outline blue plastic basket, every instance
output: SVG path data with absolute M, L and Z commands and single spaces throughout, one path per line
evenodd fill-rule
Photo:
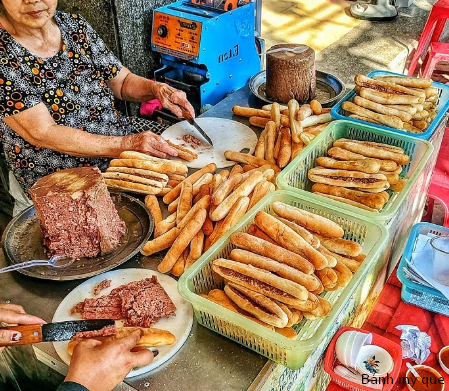
M 341 107 L 342 103 L 346 101 L 352 101 L 356 95 L 354 88 L 348 93 L 332 108 L 331 113 L 332 117 L 336 119 L 345 119 L 356 123 L 365 124 L 378 128 L 391 131 L 396 133 L 409 135 L 408 136 L 426 140 L 430 140 L 435 132 L 438 128 L 445 115 L 446 112 L 449 108 L 449 86 L 438 82 L 433 82 L 432 86 L 439 89 L 439 96 L 437 104 L 437 115 L 426 130 L 425 132 L 418 134 L 408 132 L 381 125 L 370 123 L 349 117 L 344 114 L 345 112 Z M 405 75 L 379 70 L 369 72 L 368 77 L 379 76 L 403 76 Z
M 410 259 L 415 247 L 416 240 L 419 234 L 427 235 L 428 233 L 439 236 L 449 235 L 449 229 L 441 226 L 429 223 L 419 223 L 414 225 L 411 231 L 402 257 L 397 270 L 397 276 L 402 284 L 401 297 L 404 302 L 423 308 L 430 311 L 445 315 L 449 315 L 449 300 L 438 291 L 432 288 L 421 285 L 410 280 L 404 274 L 403 269 L 406 265 L 405 258 Z

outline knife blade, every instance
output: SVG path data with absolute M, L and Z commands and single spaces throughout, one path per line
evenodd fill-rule
M 213 145 L 213 143 L 211 139 L 206 133 L 198 124 L 195 120 L 189 113 L 185 112 L 183 114 L 185 119 L 189 122 L 190 125 L 194 126 L 207 141 L 212 147 Z
M 115 324 L 114 319 L 98 319 L 96 320 L 69 321 L 32 325 L 22 325 L 0 328 L 0 330 L 11 330 L 19 332 L 22 334 L 22 339 L 16 342 L 0 342 L 0 346 L 20 345 L 31 344 L 42 342 L 57 341 L 62 341 L 69 340 L 78 332 L 99 330 L 107 326 L 111 326 Z

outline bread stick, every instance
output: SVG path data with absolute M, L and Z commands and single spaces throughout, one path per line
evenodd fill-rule
M 343 110 L 359 115 L 366 117 L 371 118 L 387 126 L 392 127 L 396 129 L 403 129 L 403 122 L 400 118 L 393 116 L 389 115 L 379 114 L 373 111 L 366 109 L 348 101 L 344 101 L 341 106 Z
M 192 161 L 198 158 L 198 154 L 195 152 L 185 147 L 173 143 L 169 140 L 165 140 L 167 144 L 177 151 L 178 153 L 178 157 L 181 159 L 188 161 Z
M 193 195 L 193 185 L 189 182 L 185 181 L 182 185 L 181 191 L 177 208 L 177 214 L 176 223 L 178 226 L 182 219 L 186 216 L 187 212 L 191 209 L 192 205 Z
M 230 177 L 238 173 L 241 174 L 243 174 L 244 171 L 241 165 L 237 164 L 233 166 L 230 173 Z
M 225 157 L 229 160 L 244 164 L 249 164 L 254 165 L 260 167 L 268 164 L 271 168 L 275 170 L 275 172 L 280 172 L 280 168 L 275 165 L 263 159 L 257 158 L 253 156 L 246 154 L 238 152 L 227 150 L 229 151 L 225 151 Z
M 276 126 L 276 130 L 278 131 L 280 127 L 281 123 L 281 116 L 280 107 L 279 103 L 275 102 L 272 104 L 271 113 L 271 121 L 273 121 L 274 122 Z
M 291 221 L 281 217 L 277 216 L 276 217 L 276 218 L 289 227 L 302 237 L 309 244 L 317 250 L 320 246 L 320 242 L 317 236 L 313 235 L 313 234 L 303 227 Z
M 299 106 L 298 102 L 294 99 L 293 99 L 288 102 L 288 115 L 290 127 L 291 131 L 292 139 L 295 143 L 299 143 L 301 141 L 300 139 L 300 135 L 303 131 L 301 123 L 297 119 L 297 114 L 299 110 Z
M 155 238 L 163 234 L 169 230 L 176 226 L 176 212 L 170 215 L 165 219 L 160 221 L 159 223 L 155 224 L 154 236 Z
M 248 107 L 244 107 L 236 105 L 234 106 L 233 106 L 232 110 L 235 115 L 247 117 L 251 117 L 255 116 L 260 117 L 271 118 L 271 113 L 272 112 L 259 109 L 256 109 Z
M 380 169 L 380 163 L 373 159 L 364 159 L 356 160 L 340 161 L 327 157 L 319 157 L 316 161 L 318 165 L 327 168 L 338 169 L 345 170 L 358 171 L 370 174 L 378 173 Z
M 292 160 L 296 158 L 303 149 L 304 148 L 304 144 L 300 139 L 300 142 L 296 143 L 297 142 L 292 142 L 292 154 L 291 158 Z
M 265 151 L 266 133 L 266 128 L 264 128 L 259 137 L 255 148 L 254 156 L 257 158 L 264 159 L 265 155 Z
M 189 248 L 187 247 L 178 258 L 173 266 L 171 273 L 174 275 L 172 276 L 178 277 L 182 275 L 185 269 L 185 265 L 187 256 L 188 256 Z
M 357 74 L 355 78 L 355 82 L 358 86 L 372 89 L 394 94 L 411 95 L 426 98 L 425 92 L 421 90 L 416 90 L 409 88 L 393 83 L 387 81 L 377 80 L 371 78 L 361 74 Z
M 370 101 L 370 100 L 357 96 L 356 95 L 353 102 L 357 105 L 373 111 L 382 114 L 386 115 L 390 115 L 398 117 L 403 121 L 407 122 L 411 120 L 412 115 L 403 111 L 384 106 L 384 105 Z
M 265 131 L 266 131 L 265 148 L 265 160 L 274 165 L 276 162 L 274 158 L 275 136 L 276 138 L 276 125 L 273 121 L 269 121 L 266 126 Z
M 163 250 L 171 246 L 179 235 L 181 231 L 178 227 L 174 227 L 165 233 L 152 240 L 147 242 L 141 251 L 141 254 L 147 256 L 151 255 L 155 253 Z
M 314 115 L 320 115 L 322 112 L 322 106 L 320 102 L 316 100 L 312 100 L 310 103 L 310 107 L 312 110 Z
M 204 241 L 204 234 L 202 230 L 200 230 L 195 236 L 190 243 L 190 250 L 188 255 L 186 259 L 185 268 L 186 269 L 187 269 L 201 257 L 203 251 Z
M 403 95 L 381 92 L 368 88 L 362 88 L 358 92 L 359 95 L 364 98 L 370 100 L 374 102 L 383 104 L 387 105 L 410 104 L 422 103 L 424 99 L 420 97 L 416 96 L 408 95 Z
M 272 185 L 273 184 L 267 181 L 262 181 L 257 184 L 254 189 L 251 198 L 248 208 L 248 210 L 250 209 L 259 201 L 270 191 Z
M 155 195 L 147 195 L 144 200 L 145 204 L 150 211 L 153 218 L 154 223 L 155 227 L 163 218 L 159 203 Z
M 280 130 L 279 140 L 280 138 L 280 146 L 279 153 L 277 159 L 277 163 L 280 168 L 285 167 L 289 162 L 291 157 L 292 149 L 292 141 L 290 131 L 290 129 L 286 127 L 282 127 Z
M 406 87 L 415 88 L 426 88 L 432 86 L 432 79 L 428 78 L 404 77 L 406 76 L 374 76 L 373 79 L 392 83 Z
M 254 223 L 250 225 L 247 230 L 247 233 L 251 235 L 259 238 L 269 242 L 276 245 L 278 244 L 272 239 L 255 224 Z
M 297 120 L 302 121 L 313 114 L 313 112 L 309 104 L 303 104 L 299 109 L 297 113 Z
M 187 224 L 195 215 L 199 210 L 203 209 L 208 210 L 210 203 L 210 199 L 211 199 L 210 195 L 206 195 L 200 200 L 192 207 L 189 210 L 182 220 L 177 224 L 178 228 L 183 229 Z

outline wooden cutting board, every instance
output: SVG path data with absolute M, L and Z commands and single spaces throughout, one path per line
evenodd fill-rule
M 257 142 L 257 136 L 249 127 L 239 122 L 227 119 L 211 117 L 197 118 L 196 121 L 212 140 L 214 147 L 210 146 L 198 131 L 191 125 L 186 120 L 173 125 L 163 132 L 161 136 L 176 144 L 181 145 L 193 150 L 198 154 L 198 158 L 190 162 L 182 161 L 188 168 L 201 168 L 210 163 L 215 163 L 218 169 L 231 166 L 236 163 L 229 161 L 224 157 L 225 150 L 240 151 L 251 154 L 253 153 Z M 194 149 L 181 138 L 185 135 L 192 135 L 201 141 L 203 145 Z
M 182 346 L 189 335 L 193 322 L 193 312 L 191 304 L 181 297 L 177 290 L 177 281 L 171 277 L 156 271 L 145 269 L 131 268 L 127 269 L 116 270 L 101 274 L 89 279 L 71 291 L 63 300 L 58 307 L 55 313 L 52 321 L 57 322 L 71 320 L 80 320 L 79 314 L 71 315 L 70 311 L 73 306 L 87 298 L 97 298 L 109 294 L 111 290 L 121 285 L 151 277 L 151 276 L 156 275 L 159 282 L 176 306 L 176 316 L 161 319 L 153 325 L 154 328 L 163 329 L 170 331 L 175 335 L 176 341 L 173 345 L 158 347 L 159 353 L 149 365 L 141 367 L 135 368 L 128 374 L 127 378 L 139 375 L 153 370 L 161 365 L 171 358 Z M 68 365 L 70 362 L 70 357 L 67 351 L 68 341 L 61 342 L 53 342 L 54 348 L 61 359 Z M 98 296 L 94 296 L 93 289 L 96 285 L 106 279 L 112 280 L 109 288 L 102 290 Z M 116 325 L 121 328 L 123 321 L 116 321 Z

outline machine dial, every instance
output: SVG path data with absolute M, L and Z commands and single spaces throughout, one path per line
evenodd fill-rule
M 167 36 L 168 32 L 168 30 L 166 26 L 164 25 L 160 25 L 157 30 L 157 33 L 160 37 L 165 38 Z

